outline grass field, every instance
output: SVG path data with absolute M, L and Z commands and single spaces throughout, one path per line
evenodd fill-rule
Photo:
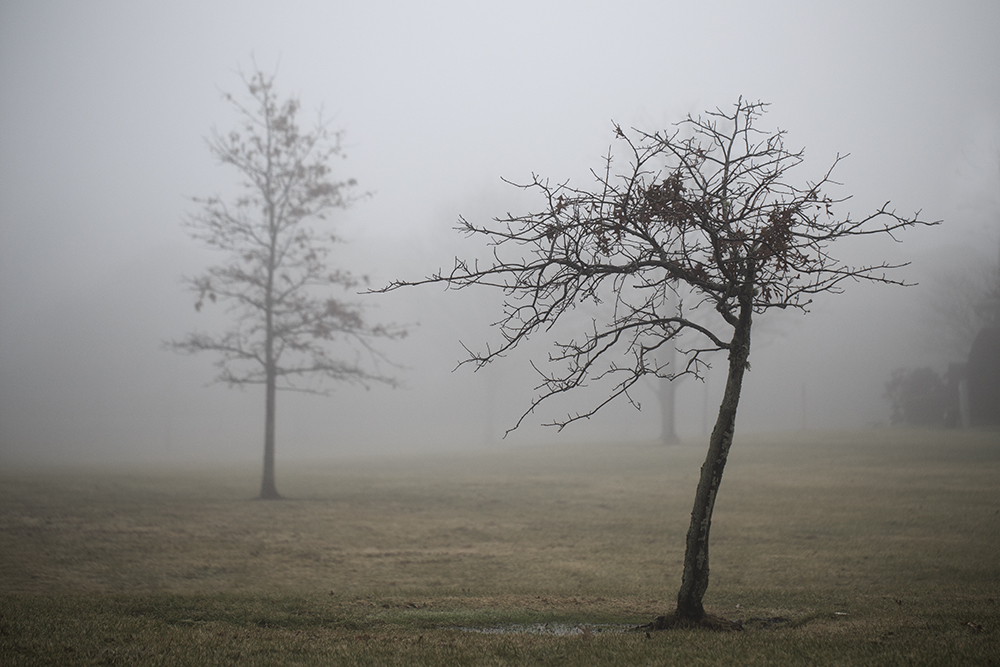
M 640 625 L 671 609 L 679 582 L 684 534 L 705 445 L 700 440 L 675 447 L 621 444 L 542 447 L 407 459 L 349 459 L 279 467 L 279 489 L 290 498 L 279 502 L 255 501 L 257 468 L 186 470 L 21 470 L 0 474 L 0 663 L 7 665 L 59 664 L 410 665 L 1000 665 L 1000 432 L 871 431 L 737 439 L 720 493 L 712 533 L 712 581 L 705 604 L 712 612 L 745 623 L 743 633 L 714 633 L 709 631 L 621 632 L 621 625 Z

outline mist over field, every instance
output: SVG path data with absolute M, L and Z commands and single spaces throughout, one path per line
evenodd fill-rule
M 801 181 L 820 179 L 838 154 L 850 154 L 833 176 L 853 198 L 837 210 L 862 215 L 890 200 L 900 214 L 945 221 L 943 225 L 832 249 L 848 262 L 913 262 L 898 276 L 921 285 L 908 289 L 848 283 L 845 295 L 817 297 L 811 313 L 758 319 L 737 429 L 748 432 L 860 428 L 888 421 L 883 385 L 893 369 L 961 361 L 929 336 L 927 302 L 940 276 L 997 258 L 1000 227 L 1000 8 L 994 0 L 950 2 L 512 2 L 500 4 L 445 2 L 175 2 L 152 6 L 128 2 L 8 2 L 0 6 L 0 462 L 108 463 L 260 459 L 264 391 L 212 385 L 212 355 L 184 357 L 162 349 L 162 343 L 196 329 L 217 330 L 228 321 L 223 307 L 194 310 L 194 297 L 180 282 L 222 259 L 187 236 L 181 221 L 198 209 L 189 198 L 234 194 L 239 176 L 214 162 L 204 142 L 213 127 L 225 134 L 236 120 L 219 91 L 243 94 L 238 70 L 275 72 L 279 96 L 300 95 L 306 125 L 320 108 L 345 135 L 346 159 L 332 164 L 338 177 L 356 179 L 372 196 L 330 217 L 341 238 L 331 263 L 368 276 L 372 287 L 427 275 L 461 257 L 482 256 L 484 248 L 452 231 L 459 214 L 472 221 L 537 210 L 542 204 L 501 181 L 526 182 L 533 173 L 586 186 L 613 139 L 613 123 L 652 131 L 704 110 L 730 107 L 739 96 L 772 103 L 760 126 L 786 129 L 789 148 L 806 147 L 806 162 L 794 172 Z M 455 367 L 465 351 L 499 339 L 489 325 L 500 317 L 498 294 L 429 287 L 361 297 L 374 320 L 411 324 L 408 339 L 379 346 L 397 365 L 401 388 L 339 386 L 330 397 L 279 394 L 277 461 L 350 453 L 464 449 L 550 441 L 653 441 L 660 422 L 652 387 L 638 394 L 641 412 L 621 402 L 559 433 L 538 424 L 583 406 L 572 401 L 544 406 L 516 432 L 501 440 L 535 394 L 530 359 L 543 360 L 549 349 L 542 338 L 481 372 Z M 701 438 L 713 422 L 725 378 L 722 356 L 703 384 L 687 378 L 678 386 L 678 429 L 684 438 Z

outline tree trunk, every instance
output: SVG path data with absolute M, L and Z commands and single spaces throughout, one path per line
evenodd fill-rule
M 277 363 L 274 356 L 274 306 L 273 302 L 274 252 L 276 240 L 272 233 L 271 252 L 265 298 L 265 395 L 265 434 L 263 472 L 260 499 L 280 499 L 281 497 L 276 488 L 275 477 L 276 394 L 277 372 Z M 273 223 L 270 228 L 275 229 Z
M 657 392 L 660 404 L 661 422 L 661 444 L 668 445 L 679 443 L 679 439 L 676 432 L 675 415 L 676 390 L 675 383 L 680 380 L 671 380 L 660 378 Z
M 703 599 L 709 583 L 709 535 L 714 505 L 733 438 L 737 411 L 742 383 L 749 355 L 752 306 L 748 303 L 743 303 L 734 333 L 729 356 L 729 368 L 726 387 L 716 424 L 712 432 L 707 457 L 702 466 L 689 528 L 687 535 L 682 582 L 678 595 L 676 614 L 677 620 L 700 621 L 705 617 Z
M 264 447 L 263 474 L 260 495 L 260 499 L 280 499 L 281 497 L 276 488 L 275 477 L 276 387 L 276 379 L 272 368 L 267 371 L 266 386 L 265 440 Z

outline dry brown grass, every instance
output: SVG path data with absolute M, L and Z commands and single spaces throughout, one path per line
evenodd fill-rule
M 650 445 L 562 446 L 395 460 L 353 459 L 279 468 L 280 489 L 291 499 L 277 502 L 253 501 L 257 470 L 148 471 L 120 470 L 17 471 L 0 476 L 0 648 L 21 656 L 47 656 L 71 646 L 76 657 L 103 655 L 98 635 L 111 637 L 123 656 L 178 658 L 164 647 L 190 646 L 215 657 L 238 654 L 273 663 L 275 641 L 304 664 L 325 664 L 335 655 L 345 664 L 439 663 L 500 664 L 543 663 L 616 664 L 616 654 L 640 664 L 683 650 L 672 638 L 595 635 L 571 638 L 468 635 L 453 628 L 553 620 L 582 624 L 647 622 L 669 610 L 679 581 L 683 537 L 703 447 L 693 443 L 669 449 Z M 1000 572 L 1000 434 L 922 431 L 744 438 L 736 442 L 716 509 L 708 608 L 754 629 L 735 639 L 685 639 L 688 661 L 709 654 L 791 664 L 805 654 L 818 664 L 930 664 L 948 657 L 995 660 Z M 72 618 L 47 650 L 53 617 Z

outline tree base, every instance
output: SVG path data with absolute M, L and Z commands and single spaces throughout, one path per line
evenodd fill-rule
M 704 629 L 722 632 L 741 631 L 743 627 L 742 622 L 729 620 L 710 614 L 706 614 L 699 619 L 680 617 L 674 612 L 667 615 L 658 617 L 651 623 L 635 628 L 639 630 L 654 631 L 680 629 Z
M 285 498 L 276 491 L 264 492 L 262 491 L 260 495 L 256 498 L 259 500 L 282 500 Z

